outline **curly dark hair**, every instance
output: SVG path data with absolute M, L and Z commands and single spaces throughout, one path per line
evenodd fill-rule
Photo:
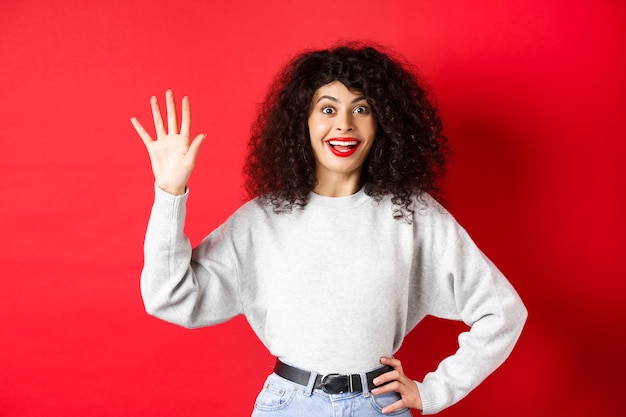
M 244 168 L 246 190 L 250 198 L 258 197 L 262 203 L 271 203 L 278 213 L 306 206 L 309 194 L 316 184 L 315 160 L 310 140 L 307 122 L 314 93 L 319 88 L 334 81 L 339 81 L 349 89 L 360 92 L 372 107 L 377 123 L 375 140 L 362 169 L 361 180 L 365 193 L 378 201 L 390 195 L 395 208 L 393 216 L 410 222 L 414 213 L 412 198 L 427 193 L 441 201 L 443 194 L 441 186 L 446 169 L 447 141 L 442 132 L 442 124 L 438 112 L 410 64 L 398 58 L 392 58 L 389 52 L 381 53 L 382 47 L 361 43 L 347 43 L 328 49 L 305 52 L 292 59 L 276 77 L 259 109 L 258 117 L 252 128 L 248 155 Z

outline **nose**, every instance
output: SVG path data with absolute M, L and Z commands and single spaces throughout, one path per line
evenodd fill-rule
M 352 116 L 352 112 L 340 112 L 337 117 L 335 127 L 337 131 L 344 132 L 352 131 L 354 129 L 354 125 Z

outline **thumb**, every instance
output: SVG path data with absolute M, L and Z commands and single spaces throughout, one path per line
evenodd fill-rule
M 202 144 L 208 135 L 204 134 L 199 134 L 192 142 L 189 147 L 187 155 L 195 162 L 199 153 Z

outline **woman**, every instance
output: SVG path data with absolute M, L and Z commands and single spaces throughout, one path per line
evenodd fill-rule
M 151 101 L 157 137 L 155 141 L 134 117 L 132 121 L 149 152 L 155 180 L 155 199 L 146 235 L 142 293 L 148 313 L 189 328 L 212 325 L 242 314 L 278 362 L 256 401 L 253 416 L 332 416 L 348 410 L 355 416 L 388 414 L 409 416 L 411 407 L 427 414 L 438 412 L 460 400 L 506 359 L 518 337 L 528 314 L 514 289 L 434 197 L 441 197 L 440 184 L 445 168 L 446 147 L 439 116 L 408 66 L 373 47 L 352 43 L 331 49 L 303 53 L 291 61 L 275 79 L 253 128 L 245 170 L 246 185 L 251 199 L 193 250 L 183 232 L 188 191 L 186 186 L 205 135 L 190 140 L 190 107 L 188 98 L 182 99 L 182 122 L 179 131 L 172 91 L 166 93 L 167 129 L 154 96 Z M 400 361 L 393 357 L 406 334 L 427 315 L 464 321 L 471 329 L 459 336 L 459 349 L 419 382 L 405 376 Z

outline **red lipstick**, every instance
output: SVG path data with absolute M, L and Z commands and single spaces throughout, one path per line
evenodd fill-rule
M 326 144 L 334 155 L 340 157 L 348 157 L 354 154 L 360 145 L 361 141 L 355 138 L 332 138 L 325 141 Z

